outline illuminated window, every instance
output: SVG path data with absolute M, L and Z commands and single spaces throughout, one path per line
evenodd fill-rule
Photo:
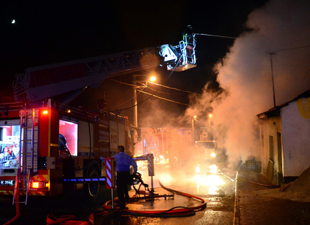
M 78 125 L 77 123 L 69 122 L 64 120 L 60 120 L 59 123 L 59 131 L 60 137 L 63 135 L 64 139 L 63 138 L 59 138 L 59 142 L 60 154 L 63 155 L 69 155 L 68 150 L 72 156 L 77 156 L 77 145 L 78 129 Z
M 18 120 L 10 121 L 9 120 L 8 124 L 4 123 L 6 121 L 1 121 L 0 128 L 0 168 L 17 168 L 18 161 L 19 157 L 20 131 L 19 122 Z

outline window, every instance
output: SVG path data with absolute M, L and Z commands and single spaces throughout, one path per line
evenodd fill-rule
M 77 149 L 78 129 L 78 124 L 76 123 L 63 120 L 60 120 L 59 123 L 59 132 L 60 136 L 59 141 L 59 147 L 62 148 L 65 144 L 66 146 L 66 147 L 72 156 L 77 156 Z M 64 139 L 63 139 L 61 135 L 65 136 L 64 137 Z M 59 149 L 62 151 L 65 149 Z
M 17 168 L 17 161 L 19 157 L 19 153 L 20 147 L 19 149 L 20 141 L 20 126 L 18 125 L 0 125 L 0 168 Z M 12 121 L 8 124 L 19 124 L 19 121 Z

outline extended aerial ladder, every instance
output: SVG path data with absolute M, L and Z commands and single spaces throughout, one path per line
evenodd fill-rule
M 175 46 L 166 44 L 159 47 L 149 48 L 127 52 L 90 58 L 43 66 L 27 68 L 24 73 L 16 75 L 16 79 L 13 83 L 14 95 L 15 101 L 25 101 L 35 102 L 61 95 L 66 93 L 66 98 L 56 100 L 63 103 L 67 103 L 80 93 L 87 87 L 98 87 L 108 76 L 111 77 L 121 74 L 119 73 L 133 72 L 153 68 L 159 66 L 166 66 L 167 70 L 176 71 L 183 71 L 192 68 L 196 66 L 196 60 L 195 49 L 196 45 L 194 36 L 185 34 L 181 42 Z

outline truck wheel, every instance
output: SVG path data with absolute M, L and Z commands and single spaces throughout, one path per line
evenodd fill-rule
M 88 183 L 84 185 L 84 190 L 86 195 L 89 200 L 95 200 L 97 197 L 99 193 L 100 189 L 100 183 L 98 182 L 96 183 Z M 98 178 L 99 176 L 99 175 L 96 169 L 92 169 L 89 174 L 88 177 L 94 177 Z

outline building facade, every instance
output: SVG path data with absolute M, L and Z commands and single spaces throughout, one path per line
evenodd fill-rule
M 287 183 L 295 179 L 305 170 L 310 166 L 310 89 L 294 99 L 280 106 L 275 107 L 267 111 L 257 115 L 260 123 L 260 145 L 262 156 L 262 173 L 275 184 L 279 185 L 283 183 Z

